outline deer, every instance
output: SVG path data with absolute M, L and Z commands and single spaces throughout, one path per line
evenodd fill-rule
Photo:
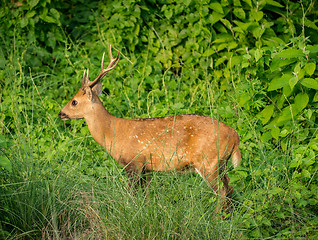
M 217 202 L 216 210 L 226 210 L 231 200 L 233 189 L 229 184 L 230 180 L 226 172 L 227 161 L 232 157 L 232 163 L 234 168 L 238 166 L 241 160 L 241 154 L 239 148 L 239 135 L 235 130 L 222 122 L 207 116 L 188 114 L 154 118 L 139 118 L 129 119 L 116 117 L 107 111 L 99 97 L 102 91 L 102 80 L 108 72 L 115 68 L 119 61 L 119 50 L 115 59 L 112 54 L 112 48 L 110 45 L 110 64 L 104 69 L 104 52 L 101 62 L 101 72 L 93 81 L 89 81 L 89 70 L 84 71 L 81 87 L 74 97 L 62 108 L 58 115 L 62 120 L 77 119 L 85 119 L 92 136 L 125 170 L 132 186 L 139 185 L 143 188 L 150 180 L 149 172 L 158 172 L 181 171 L 187 169 L 200 175 L 219 198 Z

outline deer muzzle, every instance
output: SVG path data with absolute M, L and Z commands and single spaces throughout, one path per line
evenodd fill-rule
M 62 120 L 66 120 L 70 119 L 68 115 L 61 111 L 60 111 L 58 115 L 60 119 L 61 118 Z

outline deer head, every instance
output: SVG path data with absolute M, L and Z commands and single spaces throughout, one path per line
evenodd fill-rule
M 115 68 L 119 61 L 119 50 L 116 57 L 117 58 L 113 58 L 111 49 L 110 45 L 110 55 L 111 59 L 109 64 L 105 70 L 103 66 L 104 60 L 104 53 L 101 62 L 101 71 L 94 81 L 89 81 L 89 70 L 85 71 L 84 72 L 82 81 L 82 85 L 80 89 L 77 93 L 65 106 L 59 113 L 58 116 L 63 120 L 74 119 L 78 119 L 85 118 L 92 108 L 94 104 L 98 103 L 99 105 L 100 101 L 98 97 L 102 92 L 102 88 L 101 79 L 105 77 L 108 72 L 114 68 Z

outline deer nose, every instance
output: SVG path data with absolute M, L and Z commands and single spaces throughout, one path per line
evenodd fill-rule
M 60 111 L 58 115 L 58 117 L 64 120 L 65 120 L 69 119 L 68 115 L 64 113 L 61 111 Z

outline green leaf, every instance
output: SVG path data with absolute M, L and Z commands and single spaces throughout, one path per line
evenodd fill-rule
M 290 48 L 291 49 L 286 49 L 277 54 L 275 57 L 286 58 L 293 58 L 300 57 L 304 55 L 302 51 L 303 50 L 298 49 L 294 49 Z
M 203 54 L 202 56 L 205 57 L 210 56 L 215 53 L 215 50 L 211 48 L 208 48 Z
M 294 157 L 290 163 L 289 168 L 296 168 L 300 166 L 301 162 L 301 158 L 297 155 L 299 155 L 298 153 L 295 158 Z
M 179 102 L 180 103 L 176 103 L 172 105 L 172 109 L 176 110 L 181 109 L 184 107 L 184 104 Z
M 166 18 L 169 19 L 172 17 L 173 13 L 173 12 L 172 8 L 167 8 L 164 13 Z
M 55 23 L 56 22 L 55 19 L 49 16 L 45 15 L 40 15 L 40 18 L 44 21 L 48 23 Z
M 219 13 L 224 14 L 224 12 L 221 4 L 217 2 L 212 2 L 214 3 L 210 3 L 210 5 L 209 5 L 211 9 Z
M 296 114 L 303 110 L 305 108 L 309 101 L 309 97 L 308 97 L 307 93 L 300 93 L 296 95 L 295 99 L 294 103 L 295 101 L 296 110 Z
M 7 62 L 5 57 L 1 54 L 0 55 L 0 68 L 3 69 L 6 67 Z M 0 136 L 1 138 L 1 134 Z
M 268 131 L 264 133 L 263 133 L 261 137 L 261 140 L 264 142 L 269 142 L 272 138 L 272 136 L 270 132 Z
M 52 16 L 56 21 L 58 24 L 59 26 L 60 24 L 60 20 L 59 22 L 60 16 L 60 14 L 56 9 L 52 8 L 51 7 L 50 12 Z
M 250 234 L 250 235 L 253 239 L 256 238 L 261 238 L 262 234 L 261 236 L 261 233 L 259 229 L 255 229 L 251 230 L 249 234 Z
M 281 7 L 279 8 L 285 7 L 278 2 L 271 0 L 266 0 L 266 4 L 273 5 L 271 6 Z
M 262 11 L 258 11 L 257 9 L 253 9 L 255 10 L 251 10 L 250 15 L 251 13 L 251 16 L 254 20 L 258 22 L 259 21 L 263 18 L 263 14 L 264 15 Z
M 283 93 L 284 97 L 283 95 L 284 99 L 285 97 L 289 97 L 291 95 L 292 91 L 292 90 L 289 85 L 290 84 L 286 85 L 283 87 Z
M 277 187 L 273 187 L 273 188 L 269 190 L 269 192 L 271 195 L 275 195 L 280 193 L 284 191 L 282 188 Z
M 297 74 L 298 74 L 301 69 L 300 65 L 301 67 L 301 62 L 299 62 L 295 65 L 294 69 L 294 73 Z
M 221 57 L 223 58 L 218 58 L 215 64 L 215 66 L 219 66 L 221 64 L 226 60 L 227 60 L 227 57 L 225 56 Z
M 272 72 L 276 71 L 277 70 L 281 70 L 279 69 L 285 66 L 288 66 L 295 62 L 296 60 L 295 58 L 287 59 L 283 59 L 279 57 L 274 57 L 270 65 L 270 68 Z
M 244 106 L 246 102 L 247 103 L 251 98 L 250 94 L 246 93 L 242 94 L 241 94 L 239 98 L 239 102 L 240 106 Z
M 218 45 L 217 50 L 219 52 L 226 48 L 228 45 L 227 43 L 223 43 L 223 44 Z
M 313 99 L 313 102 L 318 102 L 318 92 L 316 92 Z
M 189 6 L 192 0 L 184 0 L 183 2 L 187 8 Z
M 263 51 L 259 49 L 256 49 L 255 52 L 254 56 L 255 54 L 255 60 L 257 63 L 262 56 L 263 54 Z
M 229 41 L 228 50 L 229 51 L 233 49 L 237 48 L 238 44 L 234 41 L 230 42 Z M 240 56 L 239 56 L 240 58 L 242 57 Z
M 290 78 L 289 81 L 289 85 L 291 90 L 293 90 L 294 86 L 297 84 L 298 80 L 298 78 L 294 76 L 295 77 Z
M 51 32 L 48 32 L 47 35 L 47 45 L 51 47 L 53 49 L 54 49 L 56 45 L 56 41 L 55 34 Z
M 231 22 L 226 19 L 223 19 L 223 18 L 219 20 L 229 29 L 231 29 L 232 25 Z
M 271 82 L 268 88 L 268 91 L 273 91 L 281 88 L 288 84 L 289 84 L 289 80 L 293 77 L 291 74 L 284 74 L 282 77 L 278 78 L 274 78 Z
M 20 24 L 21 28 L 23 28 L 27 26 L 29 21 L 28 22 L 28 18 L 27 17 L 23 17 L 21 20 Z
M 318 90 L 318 81 L 312 78 L 305 78 L 299 82 L 301 83 L 301 84 L 306 87 L 309 88 Z
M 305 70 L 304 69 L 300 69 L 300 71 L 299 71 L 297 76 L 299 80 L 304 78 L 305 74 Z
M 245 178 L 249 175 L 248 174 L 246 171 L 242 170 L 239 170 L 235 171 L 235 173 L 243 177 L 244 178 Z
M 315 23 L 311 21 L 307 18 L 305 18 L 304 25 L 307 27 L 311 28 L 315 30 L 318 30 L 318 28 Z
M 36 13 L 36 11 L 29 11 L 28 13 L 27 11 L 26 17 L 28 18 L 32 18 Z
M 234 7 L 233 13 L 236 17 L 242 20 L 244 20 L 246 17 L 246 15 L 243 9 L 241 8 L 236 7 L 235 9 Z
M 39 0 L 31 0 L 29 1 L 28 1 L 30 8 L 31 9 L 35 7 L 39 2 Z
M 12 165 L 9 159 L 8 159 L 4 156 L 0 156 L 0 167 L 1 167 L 10 172 L 12 172 Z
M 234 6 L 237 7 L 241 7 L 242 5 L 241 6 L 240 0 L 234 0 Z
M 309 50 L 311 54 L 315 54 L 318 53 L 318 45 L 316 44 L 317 45 L 312 45 L 308 46 L 308 50 Z
M 280 129 L 276 126 L 274 126 L 271 130 L 271 134 L 273 137 L 274 138 L 277 140 L 278 140 L 280 132 Z
M 8 143 L 3 135 L 0 135 L 0 147 L 5 148 L 7 148 L 7 143 Z
M 314 72 L 316 68 L 316 64 L 311 62 L 312 63 L 307 63 L 304 68 L 307 74 L 311 76 Z
M 314 157 L 308 157 L 303 159 L 303 164 L 308 167 L 308 166 L 312 165 L 316 162 L 316 158 Z
M 278 212 L 277 211 L 276 215 L 278 218 L 285 219 L 286 217 L 284 213 L 285 212 L 280 212 L 282 211 Z
M 252 1 L 250 0 L 243 0 L 243 2 L 247 3 L 249 6 L 250 7 L 252 8 Z
M 261 37 L 265 31 L 265 28 L 261 27 L 263 26 L 259 26 L 257 27 L 252 30 L 253 36 L 257 39 L 261 38 Z
M 230 68 L 234 68 L 232 67 L 239 65 L 242 61 L 242 57 L 240 56 L 233 56 L 233 58 L 232 56 L 228 62 L 228 66 L 230 66 Z
M 292 115 L 294 107 L 295 109 L 295 104 L 291 104 L 291 105 L 284 108 L 280 114 L 277 120 L 277 125 L 280 126 L 287 121 L 292 119 L 292 116 L 296 114 L 294 114 Z
M 224 34 L 219 34 L 215 37 L 217 37 L 213 42 L 213 44 L 220 43 L 227 43 L 232 40 L 233 40 L 233 38 L 231 34 L 229 34 L 225 33 L 227 34 L 222 33 Z
M 271 222 L 268 218 L 265 217 L 262 219 L 262 223 L 267 226 L 271 226 Z
M 135 29 L 135 35 L 138 36 L 139 36 L 140 29 L 140 25 L 138 24 L 136 24 Z
M 258 115 L 258 118 L 261 120 L 263 125 L 267 123 L 269 121 L 273 114 L 274 110 L 274 105 L 270 105 L 266 106 Z
M 212 25 L 214 24 L 224 17 L 224 14 L 220 13 L 216 11 L 213 11 L 210 17 L 209 16 L 209 20 Z
M 301 174 L 303 178 L 305 178 L 309 179 L 311 176 L 310 172 L 306 169 L 305 168 L 302 172 L 302 174 Z

